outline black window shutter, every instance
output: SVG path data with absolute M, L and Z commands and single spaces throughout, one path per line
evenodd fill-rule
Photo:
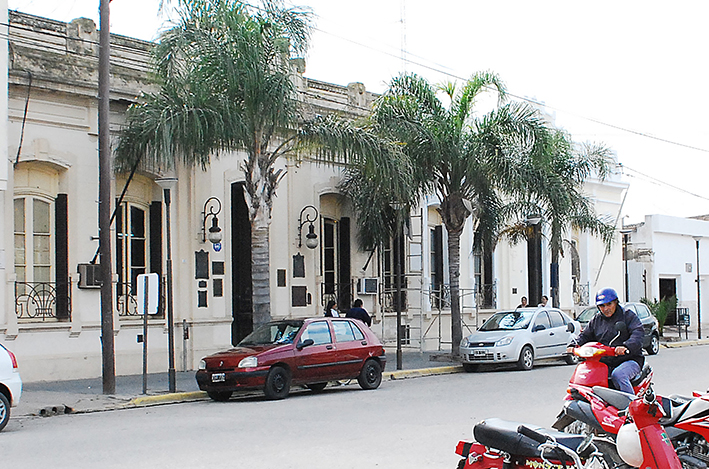
M 68 245 L 68 201 L 67 194 L 58 194 L 55 200 L 55 258 L 56 272 L 55 276 L 56 284 L 56 319 L 65 321 L 70 320 L 70 296 Z
M 162 205 L 160 201 L 153 201 L 150 206 L 149 227 L 149 245 L 150 267 L 149 271 L 152 273 L 157 273 L 162 277 Z

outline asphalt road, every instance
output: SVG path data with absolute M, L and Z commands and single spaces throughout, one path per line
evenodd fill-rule
M 281 401 L 267 401 L 260 397 L 238 398 L 226 403 L 204 401 L 135 409 L 45 418 L 22 418 L 0 434 L 0 465 L 4 468 L 73 468 L 256 468 L 454 468 L 459 458 L 453 453 L 457 441 L 470 438 L 472 425 L 484 418 L 494 416 L 549 426 L 559 410 L 572 367 L 558 362 L 539 366 L 530 372 L 508 371 L 489 371 L 467 374 L 463 373 L 386 382 L 376 391 L 362 391 L 355 385 L 328 388 L 320 396 L 302 390 Z M 709 345 L 677 349 L 663 349 L 658 356 L 648 358 L 655 370 L 656 390 L 660 393 L 687 393 L 709 387 Z

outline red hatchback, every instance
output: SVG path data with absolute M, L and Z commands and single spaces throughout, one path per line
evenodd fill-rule
M 208 356 L 201 360 L 196 376 L 197 384 L 214 400 L 226 402 L 236 390 L 262 389 L 269 399 L 281 399 L 288 396 L 291 385 L 303 385 L 316 392 L 323 390 L 329 381 L 357 378 L 359 385 L 364 389 L 375 389 L 380 385 L 386 361 L 385 351 L 380 341 L 368 327 L 358 320 L 343 318 L 322 318 L 280 320 L 270 322 L 259 327 L 246 337 L 234 348 Z

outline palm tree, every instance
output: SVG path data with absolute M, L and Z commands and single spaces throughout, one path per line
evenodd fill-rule
M 177 0 L 181 16 L 178 25 L 162 34 L 154 52 L 154 73 L 160 91 L 143 95 L 142 102 L 129 108 L 126 124 L 116 151 L 118 165 L 129 166 L 138 159 L 159 168 L 170 168 L 180 159 L 184 165 L 207 167 L 210 157 L 241 150 L 247 155 L 241 165 L 245 178 L 245 193 L 251 226 L 254 324 L 259 324 L 270 320 L 269 229 L 273 200 L 282 172 L 273 168 L 276 160 L 291 150 L 298 121 L 298 100 L 290 72 L 290 56 L 306 51 L 310 28 L 308 12 L 282 8 L 276 0 L 265 0 L 262 8 L 251 7 L 236 0 Z
M 498 76 L 489 72 L 479 72 L 467 81 L 460 90 L 452 85 L 436 88 L 417 75 L 404 75 L 394 79 L 386 92 L 375 104 L 372 117 L 373 127 L 379 134 L 402 143 L 404 152 L 410 160 L 412 174 L 417 188 L 405 202 L 414 206 L 418 196 L 422 192 L 436 193 L 440 201 L 439 211 L 448 232 L 448 249 L 451 302 L 451 320 L 452 354 L 458 355 L 462 332 L 459 286 L 460 266 L 460 237 L 468 217 L 473 216 L 475 225 L 482 219 L 487 223 L 495 220 L 495 209 L 502 206 L 500 198 L 503 194 L 520 197 L 528 187 L 535 162 L 537 142 L 545 138 L 546 127 L 538 113 L 529 107 L 513 103 L 504 105 L 481 117 L 474 116 L 475 99 L 483 92 L 494 91 L 502 102 L 506 94 L 504 85 Z M 446 107 L 439 97 L 437 91 L 443 91 L 450 104 Z M 359 225 L 371 226 L 369 220 Z
M 270 282 L 269 231 L 273 201 L 278 184 L 284 173 L 275 169 L 275 161 L 299 150 L 308 150 L 316 157 L 329 162 L 339 164 L 359 159 L 383 168 L 399 160 L 400 148 L 345 120 L 332 117 L 317 118 L 309 123 L 301 118 L 299 97 L 292 80 L 290 57 L 306 52 L 310 31 L 309 12 L 282 8 L 280 0 L 262 0 L 262 7 L 256 7 L 234 0 L 176 0 L 181 16 L 178 25 L 162 34 L 154 52 L 154 74 L 158 92 L 145 94 L 139 103 L 129 108 L 116 152 L 116 167 L 119 171 L 134 167 L 139 162 L 156 170 L 171 168 L 179 161 L 185 165 L 206 168 L 212 158 L 239 151 L 245 152 L 246 158 L 240 164 L 245 180 L 245 194 L 251 226 L 253 317 L 254 325 L 270 321 Z

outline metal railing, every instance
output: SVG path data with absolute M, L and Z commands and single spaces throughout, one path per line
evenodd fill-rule
M 15 309 L 18 320 L 35 321 L 58 320 L 71 320 L 71 290 L 67 284 L 58 284 L 55 282 L 15 282 Z M 61 288 L 63 295 L 57 295 L 57 288 Z M 64 304 L 58 303 L 61 302 L 67 302 Z

